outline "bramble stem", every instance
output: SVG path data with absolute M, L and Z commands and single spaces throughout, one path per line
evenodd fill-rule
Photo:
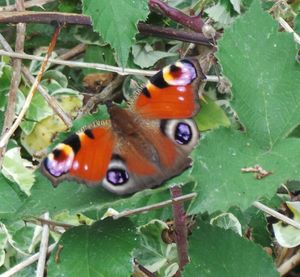
M 184 267 L 189 261 L 188 253 L 187 238 L 186 216 L 184 209 L 183 203 L 173 203 L 172 205 L 174 222 L 175 232 L 175 238 L 177 247 L 177 251 L 179 262 L 179 270 L 182 271 Z M 172 186 L 170 189 L 172 199 L 182 196 L 182 191 L 180 187 L 181 186 Z

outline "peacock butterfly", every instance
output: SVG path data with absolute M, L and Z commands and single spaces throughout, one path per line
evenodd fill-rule
M 191 161 L 188 156 L 198 141 L 199 133 L 196 125 L 192 118 L 199 111 L 199 106 L 197 102 L 197 90 L 200 80 L 206 79 L 198 63 L 192 59 L 185 59 L 165 67 L 151 78 L 132 101 L 127 109 L 123 109 L 112 103 L 106 104 L 111 120 L 104 121 L 91 128 L 88 127 L 81 132 L 76 133 L 57 145 L 53 150 L 42 162 L 42 171 L 52 182 L 55 187 L 64 179 L 73 179 L 91 186 L 101 185 L 112 192 L 120 195 L 132 193 L 147 188 L 151 188 L 159 185 L 164 181 L 179 174 L 190 165 Z

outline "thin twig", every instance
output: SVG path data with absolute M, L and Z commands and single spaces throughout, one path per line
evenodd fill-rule
M 39 6 L 39 7 L 48 3 L 56 1 L 57 0 L 33 0 L 29 1 L 26 1 L 24 6 L 26 7 L 24 8 L 30 8 L 35 6 Z M 2 12 L 7 11 L 7 12 L 16 10 L 16 6 L 14 5 L 10 5 L 8 6 L 0 7 L 0 12 Z
M 60 118 L 65 124 L 68 128 L 72 126 L 72 121 L 69 117 L 63 110 L 58 103 L 55 98 L 51 97 L 46 90 L 46 89 L 39 84 L 38 89 L 41 94 L 45 100 L 53 110 Z M 28 68 L 23 65 L 22 64 L 22 69 L 21 69 L 25 79 L 30 83 L 33 84 L 35 81 L 35 79 L 30 72 Z M 14 53 L 12 49 L 3 36 L 0 33 L 0 43 L 5 50 L 9 53 Z
M 104 103 L 106 101 L 112 100 L 114 99 L 116 95 L 112 93 L 114 90 L 120 86 L 124 79 L 124 76 L 119 76 L 119 75 L 111 82 L 98 94 L 96 94 L 90 98 L 86 104 L 82 107 L 78 113 L 77 118 L 79 118 L 83 115 L 86 114 L 92 110 L 94 106 L 100 103 Z
M 71 224 L 59 222 L 43 218 L 35 217 L 32 219 L 26 219 L 23 221 L 28 222 L 35 224 L 37 224 L 38 221 L 40 226 L 41 225 L 48 224 L 46 225 L 57 227 L 55 226 L 61 227 L 67 229 L 74 227 L 76 226 Z
M 177 252 L 179 263 L 179 271 L 182 271 L 184 267 L 189 261 L 188 255 L 187 238 L 186 216 L 184 209 L 183 203 L 173 203 L 172 206 L 174 222 L 175 232 L 175 239 L 177 247 Z M 172 199 L 182 196 L 182 191 L 180 187 L 178 186 L 172 186 L 170 189 Z M 177 273 L 180 275 L 180 272 Z
M 44 224 L 43 227 L 41 240 L 40 245 L 39 253 L 40 253 L 38 261 L 36 273 L 36 277 L 42 277 L 44 276 L 46 260 L 48 246 L 49 236 L 49 226 L 48 224 Z M 44 219 L 47 220 L 49 220 L 49 212 L 46 212 L 44 215 Z
M 3 135 L 11 126 L 15 117 L 15 111 L 17 96 L 18 89 L 21 79 L 21 71 L 22 59 L 13 59 L 12 64 L 12 75 L 9 92 L 7 102 L 7 106 L 5 112 L 3 127 L 1 135 Z M 16 27 L 16 38 L 15 49 L 16 53 L 20 53 L 24 51 L 24 46 L 26 27 L 26 23 L 18 23 Z M 24 0 L 16 0 L 16 7 L 18 11 L 24 11 Z M 0 169 L 1 169 L 6 148 L 6 143 L 0 150 Z
M 36 23 L 51 24 L 52 22 L 56 22 L 60 24 L 72 24 L 92 26 L 91 20 L 89 16 L 71 13 L 47 12 L 37 12 L 28 11 L 24 12 L 0 12 L 0 23 L 17 23 L 21 22 L 26 23 Z M 163 36 L 166 38 L 195 43 L 203 45 L 212 46 L 214 42 L 203 35 L 198 33 L 179 30 L 171 28 L 167 28 L 141 23 L 137 24 L 138 31 L 142 34 L 146 34 L 154 36 Z
M 40 255 L 39 251 L 38 253 L 35 254 L 29 257 L 25 260 L 11 268 L 7 271 L 1 274 L 0 273 L 0 277 L 9 277 L 14 275 L 28 266 L 32 264 L 38 260 Z M 52 252 L 56 245 L 56 243 L 53 244 L 48 247 L 47 254 L 48 252 L 48 254 Z
M 81 43 L 77 45 L 69 50 L 65 53 L 59 56 L 58 55 L 58 59 L 63 60 L 68 60 L 82 53 L 86 50 L 87 46 L 85 44 Z
M 155 74 L 156 72 L 157 71 L 144 70 L 125 68 L 117 67 L 103 64 L 79 62 L 56 59 L 49 58 L 49 62 L 52 63 L 69 66 L 72 67 L 91 68 L 118 73 L 120 75 L 126 75 L 130 74 L 137 75 L 151 76 Z M 32 60 L 42 61 L 44 57 L 25 54 L 21 54 L 12 52 L 8 52 L 3 50 L 0 50 L 0 55 L 13 57 Z
M 56 22 L 62 25 L 66 24 L 91 26 L 92 24 L 90 17 L 84 15 L 72 13 L 49 12 L 38 12 L 34 11 L 18 12 L 6 12 L 4 11 L 0 13 L 0 23 L 17 23 L 21 22 L 26 23 L 34 23 L 51 24 L 52 22 Z
M 120 75 L 132 75 L 153 76 L 153 75 L 158 72 L 154 70 L 145 70 L 126 68 L 117 67 L 104 64 L 95 63 L 91 63 L 71 61 L 67 61 L 59 59 L 55 59 L 49 58 L 49 62 L 53 63 L 54 64 L 58 64 L 72 67 L 89 68 L 97 69 L 112 72 L 118 73 Z M 30 55 L 11 52 L 0 50 L 0 55 L 25 59 L 41 61 L 43 60 L 43 57 L 39 56 Z M 206 79 L 203 81 L 214 82 L 219 82 L 222 77 L 206 75 Z M 1 39 L 0 42 L 1 44 Z
M 300 263 L 300 254 L 298 251 L 296 254 L 286 261 L 281 265 L 279 267 L 277 270 L 280 274 L 280 276 L 282 276 L 286 274 L 294 268 Z
M 168 5 L 160 0 L 149 0 L 148 4 L 150 9 L 155 12 L 162 13 L 171 19 L 183 25 L 188 27 L 196 32 L 202 32 L 202 28 L 204 24 L 204 22 L 200 16 L 190 16 L 185 14 L 179 10 L 176 9 Z
M 298 229 L 300 229 L 300 223 L 296 222 L 295 220 L 291 219 L 288 217 L 272 209 L 261 203 L 257 201 L 255 201 L 252 205 L 259 209 L 268 214 L 284 222 Z
M 22 108 L 22 109 L 17 118 L 11 127 L 2 137 L 0 141 L 0 147 L 2 147 L 7 143 L 9 139 L 18 127 L 19 126 L 29 107 L 32 99 L 36 91 L 47 65 L 48 61 L 49 58 L 54 48 L 60 31 L 60 27 L 56 27 L 54 34 L 49 45 L 48 50 L 44 59 L 41 66 L 37 76 L 30 90 Z
M 123 217 L 127 217 L 133 215 L 142 213 L 157 209 L 171 205 L 174 203 L 179 203 L 191 200 L 192 199 L 198 194 L 196 193 L 191 193 L 178 197 L 171 199 L 173 200 L 168 200 L 157 203 L 139 208 L 130 210 L 126 210 L 115 215 L 113 215 L 113 219 L 118 219 Z
M 138 274 L 138 271 L 141 271 L 145 276 L 152 277 L 156 277 L 156 275 L 150 271 L 138 262 L 136 258 L 134 258 L 133 261 L 134 267 Z
M 293 33 L 294 37 L 294 39 L 299 45 L 300 43 L 300 37 L 290 26 L 282 17 L 278 17 L 277 20 L 282 27 L 283 27 L 286 32 Z

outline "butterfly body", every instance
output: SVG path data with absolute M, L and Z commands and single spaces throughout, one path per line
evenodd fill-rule
M 118 194 L 129 194 L 147 188 L 156 187 L 169 178 L 179 174 L 190 165 L 191 161 L 188 156 L 197 142 L 199 135 L 196 125 L 191 118 L 198 110 L 198 105 L 195 99 L 197 94 L 195 88 L 198 84 L 199 80 L 204 78 L 196 63 L 186 60 L 167 67 L 152 77 L 141 92 L 130 105 L 128 109 L 124 109 L 112 103 L 107 104 L 110 121 L 102 122 L 99 126 L 88 128 L 82 132 L 74 134 L 62 143 L 58 144 L 42 163 L 42 170 L 50 179 L 55 186 L 64 179 L 74 179 L 92 186 L 101 185 L 112 192 Z

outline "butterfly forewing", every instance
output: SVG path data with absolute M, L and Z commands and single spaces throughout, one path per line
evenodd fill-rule
M 195 115 L 198 111 L 199 107 L 197 99 L 197 91 L 199 80 L 205 78 L 197 62 L 190 60 L 183 60 L 172 65 L 166 67 L 151 78 L 146 85 L 141 91 L 135 103 L 134 107 L 136 111 L 146 118 L 164 119 L 183 118 L 189 118 Z
M 89 184 L 99 184 L 105 176 L 108 165 L 111 159 L 112 152 L 115 145 L 115 138 L 109 126 L 105 127 L 92 128 L 94 129 L 88 129 L 83 132 L 73 135 L 63 142 L 57 145 L 44 161 L 42 167 L 43 171 L 52 181 L 55 184 L 66 178 L 74 178 Z

